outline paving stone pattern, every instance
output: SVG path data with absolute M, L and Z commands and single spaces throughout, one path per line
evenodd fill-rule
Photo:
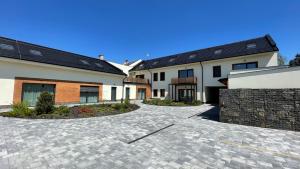
M 206 105 L 191 107 L 164 107 L 145 105 L 141 104 L 141 108 L 133 112 L 112 116 L 81 119 L 51 120 L 35 120 L 8 118 L 0 117 L 0 169 L 71 169 L 75 168 L 90 169 L 96 168 L 107 169 L 140 169 L 144 168 L 155 169 L 160 168 L 164 169 L 179 168 L 195 169 L 204 168 L 300 168 L 300 133 L 297 132 L 253 127 L 222 123 L 205 119 L 199 116 L 192 116 L 211 110 L 214 106 Z M 175 125 L 130 144 L 127 143 L 171 124 Z
M 220 119 L 222 122 L 239 124 L 262 127 L 300 131 L 300 89 L 222 89 L 220 92 L 220 98 L 221 108 Z

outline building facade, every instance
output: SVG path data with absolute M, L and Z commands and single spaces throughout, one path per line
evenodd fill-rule
M 234 43 L 179 54 L 144 61 L 129 71 L 130 78 L 140 78 L 150 81 L 151 93 L 148 95 L 152 98 L 159 98 L 163 99 L 167 98 L 178 101 L 190 101 L 197 100 L 205 102 L 218 102 L 219 94 L 219 89 L 223 88 L 227 88 L 228 76 L 231 71 L 241 69 L 253 69 L 263 67 L 278 66 L 279 62 L 278 49 L 276 44 L 270 36 L 268 35 L 262 37 Z

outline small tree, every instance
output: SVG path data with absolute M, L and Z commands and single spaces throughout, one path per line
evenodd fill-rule
M 38 98 L 38 100 L 36 106 L 36 110 L 37 114 L 44 114 L 44 113 L 46 114 L 51 113 L 54 109 L 54 100 L 53 95 L 47 92 L 43 92 Z

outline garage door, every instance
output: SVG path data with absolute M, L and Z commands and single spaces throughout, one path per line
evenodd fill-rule
M 38 99 L 38 98 L 42 92 L 48 92 L 52 94 L 54 94 L 55 89 L 55 85 L 49 84 L 33 84 L 25 83 L 27 84 L 23 84 L 22 101 L 28 102 L 27 103 L 31 106 L 35 106 Z

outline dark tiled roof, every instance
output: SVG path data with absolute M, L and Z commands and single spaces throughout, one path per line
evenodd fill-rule
M 149 60 L 145 60 L 130 70 L 132 71 L 137 70 L 141 70 L 157 68 L 192 63 L 206 61 L 221 59 L 234 57 L 248 55 L 275 51 L 279 50 L 270 35 L 265 35 L 265 36 L 253 39 L 228 44 L 199 50 L 182 53 L 164 57 L 157 58 Z M 256 44 L 256 47 L 247 49 L 247 45 L 251 45 L 252 44 Z
M 0 57 L 3 57 L 23 60 L 54 65 L 69 67 L 100 72 L 110 73 L 115 74 L 122 75 L 126 75 L 122 71 L 109 63 L 103 60 L 98 59 L 81 55 L 50 48 L 19 41 L 11 39 L 0 37 Z

